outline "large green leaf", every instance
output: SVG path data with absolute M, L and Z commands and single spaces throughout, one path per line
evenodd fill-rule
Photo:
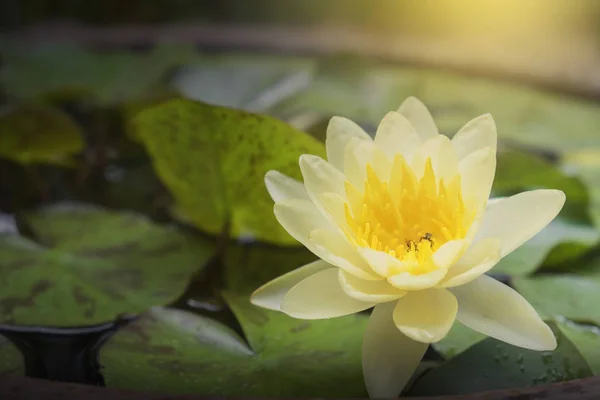
M 4 336 L 0 335 L 0 375 L 24 375 L 24 361 L 22 355 L 15 345 Z
M 520 348 L 489 338 L 473 346 L 427 374 L 420 380 L 416 384 L 408 394 L 418 396 L 448 395 L 472 393 L 497 389 L 512 389 L 548 383 L 563 381 L 593 376 L 589 366 L 577 349 L 562 333 L 553 322 L 551 325 L 559 343 L 557 349 L 551 352 L 539 352 Z
M 299 179 L 298 157 L 306 153 L 324 156 L 324 145 L 307 134 L 298 131 L 283 122 L 273 118 L 187 100 L 173 100 L 148 109 L 137 115 L 137 135 L 144 143 L 153 159 L 153 163 L 158 175 L 170 190 L 177 202 L 176 215 L 211 233 L 220 233 L 228 220 L 231 234 L 236 237 L 253 237 L 260 240 L 285 244 L 295 243 L 274 218 L 271 201 L 264 184 L 264 175 L 271 168 Z
M 541 314 L 548 317 L 557 316 L 562 316 L 576 321 L 592 323 L 600 326 L 600 308 L 596 306 L 600 301 L 600 279 L 596 276 L 583 276 L 571 274 L 562 274 L 558 275 L 542 275 L 529 278 L 519 277 L 513 280 L 513 285 Z
M 577 178 L 569 176 L 546 161 L 533 155 L 515 151 L 499 153 L 497 169 L 493 189 L 495 196 L 508 196 L 522 191 L 543 188 L 559 189 L 565 192 L 567 199 L 565 206 L 558 217 L 544 229 L 530 240 L 503 259 L 494 269 L 494 272 L 502 272 L 514 275 L 525 275 L 534 271 L 543 264 L 543 269 L 571 269 L 574 263 L 567 263 L 581 256 L 599 242 L 600 236 L 589 215 L 590 208 L 588 191 L 584 184 Z
M 563 168 L 573 174 L 579 177 L 586 185 L 590 193 L 591 214 L 596 226 L 600 228 L 600 150 L 592 149 L 575 151 L 565 155 L 563 162 Z
M 184 311 L 160 308 L 154 309 L 118 333 L 107 342 L 100 353 L 100 363 L 104 366 L 103 373 L 109 387 L 140 389 L 173 393 L 190 393 L 206 395 L 301 397 L 361 397 L 366 395 L 361 372 L 361 352 L 362 332 L 366 322 L 366 316 L 358 315 L 319 321 L 304 321 L 291 318 L 281 313 L 263 310 L 251 305 L 246 296 L 241 297 L 229 294 L 226 298 L 249 340 L 250 346 L 234 332 L 213 320 Z
M 143 216 L 129 213 L 116 213 L 90 208 L 53 207 L 28 215 L 27 222 L 39 244 L 20 236 L 0 235 L 0 324 L 55 326 L 61 327 L 90 325 L 110 321 L 122 313 L 139 314 L 152 306 L 170 303 L 182 293 L 190 276 L 203 266 L 212 253 L 211 241 L 184 234 L 171 227 L 155 225 Z
M 563 333 L 579 350 L 588 363 L 592 371 L 596 375 L 600 375 L 600 328 L 596 326 L 577 324 L 564 319 L 557 324 Z
M 43 163 L 65 165 L 72 164 L 71 156 L 81 151 L 84 145 L 82 133 L 78 125 L 68 116 L 59 110 L 49 107 L 38 105 L 24 105 L 9 108 L 0 113 L 0 157 L 15 161 L 22 164 Z
M 446 358 L 451 358 L 461 353 L 475 344 L 486 338 L 486 336 L 463 325 L 460 322 L 456 321 L 445 338 L 438 342 L 432 346 Z
M 77 45 L 61 44 L 47 44 L 36 46 L 25 45 L 21 43 L 4 41 L 0 44 L 4 63 L 0 69 L 0 83 L 8 93 L 19 98 L 32 99 L 60 92 L 69 91 L 74 93 L 91 95 L 94 100 L 101 104 L 121 103 L 142 96 L 159 84 L 161 79 L 170 68 L 191 61 L 195 56 L 194 46 L 184 45 L 159 45 L 150 51 L 137 54 L 130 51 L 88 51 Z

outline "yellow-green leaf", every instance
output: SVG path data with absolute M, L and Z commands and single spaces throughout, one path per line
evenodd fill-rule
M 281 227 L 274 217 L 272 209 L 273 203 L 266 190 L 263 179 L 268 170 L 274 169 L 298 179 L 301 177 L 298 165 L 298 156 L 307 153 L 325 156 L 323 144 L 307 134 L 296 130 L 287 124 L 274 118 L 182 99 L 175 99 L 141 112 L 136 118 L 137 136 L 145 145 L 151 156 L 158 175 L 176 199 L 175 215 L 213 234 L 221 232 L 225 223 L 229 220 L 231 236 L 248 237 L 279 244 L 291 244 L 295 242 Z
M 21 164 L 28 164 L 41 163 L 63 165 L 68 166 L 73 164 L 71 156 L 82 150 L 84 143 L 79 127 L 69 116 L 57 109 L 40 105 L 24 105 L 16 107 L 12 107 L 0 114 L 0 157 L 14 161 Z

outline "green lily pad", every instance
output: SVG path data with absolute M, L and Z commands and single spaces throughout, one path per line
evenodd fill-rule
M 137 134 L 151 155 L 156 172 L 176 199 L 175 215 L 209 233 L 216 234 L 222 231 L 225 223 L 229 223 L 231 235 L 235 237 L 250 237 L 260 240 L 282 244 L 292 244 L 297 243 L 283 229 L 273 216 L 273 203 L 264 186 L 264 175 L 271 168 L 299 179 L 301 175 L 298 166 L 298 157 L 306 153 L 324 156 L 324 145 L 306 133 L 301 132 L 274 118 L 187 100 L 173 100 L 144 111 L 137 116 Z
M 215 56 L 202 56 L 178 70 L 169 84 L 183 96 L 190 99 L 204 102 L 215 105 L 242 109 L 253 112 L 264 112 L 278 106 L 282 102 L 302 91 L 311 85 L 315 61 L 308 58 L 272 56 L 255 56 L 248 54 L 228 54 Z
M 463 325 L 460 322 L 456 321 L 445 338 L 438 342 L 433 344 L 432 346 L 447 359 L 451 358 L 459 354 L 486 338 L 486 336 Z
M 531 277 L 518 277 L 513 280 L 513 285 L 534 307 L 542 315 L 548 317 L 565 317 L 571 320 L 595 324 L 600 326 L 600 309 L 594 305 L 600 304 L 600 279 L 595 275 L 585 276 L 570 274 L 562 274 L 558 275 L 543 275 Z
M 580 178 L 586 185 L 590 193 L 590 209 L 591 215 L 595 223 L 595 226 L 600 227 L 600 150 L 591 149 L 568 153 L 563 158 L 563 169 Z
M 294 319 L 283 314 L 258 308 L 250 304 L 247 297 L 228 294 L 226 299 L 239 321 L 249 341 L 249 345 L 230 329 L 211 319 L 180 310 L 155 308 L 113 336 L 102 348 L 99 356 L 107 386 L 112 387 L 157 391 L 169 393 L 192 393 L 200 395 L 301 397 L 365 397 L 366 393 L 362 379 L 361 358 L 362 334 L 367 317 L 356 315 L 321 321 L 306 321 Z
M 182 233 L 172 227 L 160 226 L 137 214 L 112 212 L 91 208 L 53 207 L 28 215 L 27 222 L 38 243 L 23 237 L 12 235 L 0 235 L 0 324 L 68 327 L 93 325 L 113 320 L 121 313 L 138 314 L 153 306 L 167 304 L 175 300 L 185 289 L 190 276 L 203 266 L 212 253 L 211 241 Z
M 19 375 L 21 376 L 25 374 L 24 360 L 18 348 L 4 336 L 0 335 L 0 375 Z
M 83 149 L 84 145 L 81 129 L 68 115 L 57 109 L 39 105 L 24 105 L 17 107 L 12 107 L 0 113 L 0 157 L 14 161 L 21 164 L 46 163 L 47 164 L 72 165 L 73 161 L 70 157 Z
M 224 287 L 229 291 L 238 294 L 250 294 L 259 287 L 269 281 L 294 269 L 315 261 L 318 258 L 304 247 L 282 247 L 240 246 L 232 246 L 226 251 L 224 262 Z
M 512 389 L 589 377 L 592 373 L 587 363 L 577 349 L 558 328 L 555 324 L 551 322 L 551 327 L 557 337 L 558 345 L 557 349 L 551 352 L 541 352 L 519 348 L 499 341 L 495 339 L 488 338 L 470 348 L 427 374 L 413 386 L 407 395 L 424 396 L 465 394 L 490 390 L 505 389 Z
M 77 45 L 63 44 L 48 44 L 32 46 L 13 41 L 0 43 L 2 47 L 3 64 L 0 70 L 0 83 L 8 94 L 25 99 L 36 99 L 42 96 L 51 96 L 55 93 L 67 91 L 78 95 L 89 94 L 98 104 L 113 104 L 139 98 L 158 85 L 170 68 L 193 60 L 196 52 L 193 46 L 168 44 L 158 45 L 151 51 L 138 54 L 128 51 L 109 51 L 97 52 L 89 51 Z
M 499 272 L 515 275 L 526 275 L 537 270 L 571 269 L 574 264 L 569 262 L 583 255 L 599 242 L 600 235 L 594 225 L 589 213 L 590 207 L 588 190 L 582 181 L 575 177 L 569 176 L 546 161 L 533 155 L 515 151 L 498 154 L 498 165 L 493 190 L 495 196 L 508 196 L 522 191 L 543 188 L 559 189 L 565 192 L 567 199 L 565 206 L 557 218 L 538 234 L 506 257 L 494 268 L 494 272 Z
M 578 324 L 568 320 L 564 320 L 557 323 L 560 329 L 563 333 L 579 350 L 588 363 L 594 375 L 600 375 L 600 329 L 596 326 Z

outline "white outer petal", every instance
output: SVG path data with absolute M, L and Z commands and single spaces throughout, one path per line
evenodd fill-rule
M 484 114 L 468 122 L 456 133 L 452 139 L 452 144 L 456 150 L 458 158 L 462 159 L 478 149 L 489 147 L 495 152 L 497 148 L 497 134 L 495 122 L 490 114 Z
M 406 291 L 400 290 L 390 285 L 387 281 L 382 279 L 378 280 L 364 280 L 359 278 L 340 269 L 339 274 L 340 285 L 346 294 L 361 301 L 381 303 L 395 300 L 405 295 Z
M 290 198 L 294 198 L 308 200 L 309 198 L 303 183 L 281 173 L 275 170 L 270 170 L 265 175 L 264 179 L 267 190 L 274 202 L 280 202 Z
M 321 260 L 316 261 L 305 265 L 278 277 L 262 286 L 253 292 L 250 298 L 251 303 L 257 306 L 271 310 L 280 311 L 280 306 L 285 295 L 291 288 L 306 278 L 324 269 L 332 268 L 331 265 Z
M 356 313 L 367 309 L 374 306 L 376 302 L 364 302 L 356 299 L 349 296 L 343 291 L 339 282 L 338 272 L 338 268 L 330 268 L 318 272 L 301 281 L 288 291 L 284 297 L 280 307 L 281 311 L 295 318 L 304 319 L 324 319 L 337 317 Z
M 405 159 L 410 160 L 413 153 L 419 150 L 421 145 L 421 141 L 419 136 L 415 129 L 411 124 L 402 114 L 395 112 L 390 112 L 384 116 L 377 129 L 374 141 L 375 145 L 390 159 L 394 158 L 396 154 L 401 154 Z
M 428 347 L 426 343 L 414 341 L 401 333 L 393 322 L 392 313 L 396 302 L 389 302 L 375 306 L 364 334 L 362 354 L 362 361 L 363 373 L 368 393 L 370 398 L 396 398 L 413 375 Z
M 556 346 L 556 340 L 550 328 L 544 323 L 535 310 L 523 297 L 510 287 L 484 274 L 470 283 L 450 289 L 458 299 L 459 308 L 457 319 L 463 324 L 472 329 L 510 344 L 520 347 L 535 350 L 553 350 Z
M 344 166 L 345 150 L 348 143 L 353 138 L 370 141 L 373 139 L 357 124 L 347 118 L 339 117 L 332 117 L 326 130 L 326 141 L 325 141 L 327 157 L 328 161 L 340 171 L 344 171 Z
M 414 127 L 422 140 L 425 140 L 439 134 L 439 132 L 433 118 L 425 105 L 416 98 L 411 96 L 406 99 L 401 105 L 397 111 L 409 120 Z
M 541 189 L 521 193 L 501 200 L 488 207 L 486 210 L 474 240 L 477 241 L 489 237 L 496 237 L 500 239 L 502 244 L 501 251 L 501 258 L 508 254 L 538 233 L 556 217 L 562 208 L 566 199 L 565 194 L 558 190 Z

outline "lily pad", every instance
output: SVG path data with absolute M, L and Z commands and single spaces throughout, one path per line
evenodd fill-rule
M 298 165 L 299 156 L 306 153 L 325 156 L 323 144 L 307 134 L 301 132 L 274 118 L 187 100 L 173 100 L 141 112 L 137 118 L 137 135 L 145 145 L 153 160 L 153 164 L 158 175 L 176 199 L 175 215 L 212 234 L 220 233 L 227 222 L 234 237 L 251 238 L 281 244 L 292 244 L 297 243 L 283 229 L 273 216 L 273 203 L 266 190 L 264 183 L 264 175 L 270 168 L 299 179 L 301 177 Z
M 577 349 L 553 322 L 551 326 L 557 338 L 558 344 L 557 349 L 551 352 L 541 352 L 519 348 L 499 341 L 495 339 L 488 338 L 470 348 L 427 374 L 409 391 L 408 395 L 423 396 L 466 394 L 489 390 L 506 389 L 512 389 L 589 377 L 592 373 L 587 363 Z
M 600 308 L 593 306 L 600 303 L 600 279 L 596 276 L 583 276 L 571 274 L 562 274 L 558 275 L 541 275 L 528 278 L 524 277 L 518 277 L 513 280 L 514 287 L 545 317 L 565 317 L 571 320 L 595 324 L 600 326 Z
M 67 115 L 55 108 L 38 105 L 25 105 L 16 107 L 12 107 L 0 113 L 0 157 L 22 164 L 44 163 L 48 164 L 69 165 L 73 164 L 71 156 L 81 151 L 84 147 L 84 143 L 81 130 L 77 124 Z
M 305 321 L 294 319 L 280 313 L 260 309 L 250 304 L 247 298 L 228 294 L 225 298 L 237 317 L 249 341 L 249 345 L 232 330 L 211 319 L 180 310 L 155 308 L 111 338 L 100 351 L 100 359 L 107 386 L 113 387 L 176 393 L 191 393 L 204 395 L 302 397 L 366 397 L 361 368 L 361 352 L 362 332 L 366 323 L 366 316 L 358 315 L 319 321 Z
M 534 237 L 506 257 L 494 268 L 494 272 L 499 272 L 515 275 L 525 275 L 537 270 L 564 269 L 571 269 L 573 264 L 568 262 L 583 255 L 599 242 L 600 234 L 594 225 L 589 212 L 590 208 L 588 190 L 582 181 L 575 177 L 569 176 L 540 157 L 516 151 L 499 153 L 497 170 L 493 190 L 496 196 L 512 195 L 521 191 L 543 188 L 559 189 L 565 192 L 567 200 L 564 208 L 556 219 Z
M 8 94 L 25 99 L 36 99 L 42 96 L 48 96 L 58 92 L 68 91 L 79 95 L 88 94 L 98 103 L 102 105 L 120 103 L 140 97 L 158 85 L 170 68 L 192 61 L 196 52 L 193 46 L 168 44 L 158 45 L 150 51 L 137 54 L 130 51 L 109 51 L 97 52 L 89 51 L 77 45 L 63 44 L 44 44 L 37 46 L 24 45 L 15 41 L 0 43 L 2 47 L 3 64 L 0 70 L 0 82 Z
M 68 327 L 93 325 L 113 320 L 121 313 L 138 314 L 153 306 L 167 304 L 175 300 L 184 290 L 191 275 L 201 268 L 212 253 L 212 243 L 208 240 L 185 234 L 172 227 L 156 225 L 143 216 L 131 213 L 120 213 L 91 208 L 50 207 L 27 216 L 27 225 L 37 239 L 37 243 L 24 237 L 12 235 L 0 235 L 0 324 Z
M 432 345 L 433 347 L 447 359 L 451 358 L 461 353 L 477 343 L 485 339 L 486 336 L 463 325 L 460 322 L 456 321 L 444 339 Z
M 24 375 L 25 373 L 24 360 L 18 348 L 4 336 L 0 335 L 0 375 Z
M 594 375 L 600 375 L 600 328 L 597 326 L 578 324 L 568 320 L 563 320 L 557 323 L 560 329 L 564 334 L 579 350 L 588 363 Z
M 310 58 L 253 56 L 248 54 L 235 54 L 233 55 L 202 56 L 192 63 L 186 65 L 177 71 L 169 84 L 182 95 L 187 98 L 215 105 L 242 109 L 254 112 L 265 112 L 311 85 L 315 61 Z

